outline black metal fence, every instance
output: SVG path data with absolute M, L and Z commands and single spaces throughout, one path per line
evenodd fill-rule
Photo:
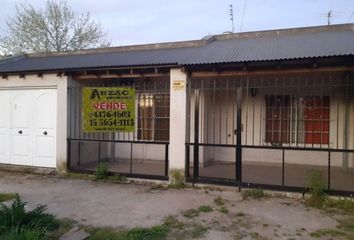
M 326 182 L 328 191 L 344 194 L 354 194 L 354 82 L 351 74 L 335 73 L 326 74 L 299 74 L 295 76 L 278 76 L 243 78 L 198 78 L 190 79 L 188 93 L 189 98 L 188 115 L 188 124 L 189 128 L 186 146 L 186 152 L 187 166 L 186 173 L 188 180 L 196 182 L 213 182 L 240 186 L 259 187 L 303 191 L 308 185 L 309 176 L 312 171 L 319 171 Z
M 72 80 L 68 89 L 68 167 L 69 171 L 78 172 L 87 172 L 91 173 L 95 172 L 99 163 L 106 163 L 109 173 L 118 173 L 127 176 L 155 179 L 168 180 L 169 138 L 169 79 L 144 79 L 130 79 L 86 80 L 76 81 Z M 135 88 L 136 92 L 135 128 L 135 132 L 86 132 L 83 130 L 82 107 L 82 87 L 128 87 Z

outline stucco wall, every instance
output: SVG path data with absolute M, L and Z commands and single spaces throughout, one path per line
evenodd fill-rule
M 57 76 L 57 74 L 44 74 L 40 77 L 35 74 L 29 74 L 22 78 L 18 75 L 11 75 L 6 78 L 8 79 L 0 79 L 0 88 L 7 89 L 33 89 L 50 88 L 57 89 L 57 126 L 56 149 L 57 169 L 60 171 L 66 171 L 67 153 L 67 88 L 67 76 Z

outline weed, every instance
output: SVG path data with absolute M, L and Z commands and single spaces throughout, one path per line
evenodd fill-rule
M 178 221 L 179 220 L 175 217 L 173 216 L 169 216 L 164 219 L 164 225 L 168 227 L 168 228 L 183 229 L 185 227 L 185 223 Z
M 246 190 L 242 192 L 242 195 L 243 199 L 251 198 L 254 199 L 258 199 L 262 198 L 269 197 L 269 194 L 263 193 L 265 192 L 261 189 L 253 189 L 249 190 Z
M 310 193 L 310 197 L 306 200 L 306 202 L 309 206 L 318 208 L 322 208 L 326 200 L 327 196 L 325 193 L 325 189 L 326 185 L 325 181 L 321 172 L 316 170 L 312 170 L 308 172 L 309 176 L 307 186 L 308 188 Z
M 199 211 L 195 209 L 190 209 L 185 211 L 181 214 L 185 217 L 188 218 L 193 218 L 197 216 L 199 216 Z
M 181 170 L 177 169 L 172 169 L 174 170 L 170 170 L 170 185 L 169 183 L 168 188 L 179 189 L 186 188 L 185 179 Z
M 62 176 L 66 178 L 75 179 L 87 180 L 91 180 L 95 179 L 95 176 L 94 175 L 79 173 L 75 173 L 69 172 L 62 175 Z
M 99 163 L 96 168 L 95 176 L 97 180 L 102 180 L 107 178 L 108 176 L 108 167 L 106 163 Z
M 227 208 L 224 206 L 220 206 L 222 207 L 218 210 L 219 212 L 227 214 L 229 212 Z
M 225 200 L 219 196 L 218 197 L 214 199 L 214 203 L 218 206 L 223 206 L 225 204 Z
M 212 212 L 213 210 L 210 206 L 206 205 L 203 205 L 199 207 L 198 210 L 200 212 L 206 212 L 204 213 L 208 212 Z
M 17 195 L 16 193 L 0 193 L 0 202 L 2 202 L 10 200 L 15 199 Z
M 114 174 L 116 175 L 106 177 L 107 179 L 107 180 L 117 183 L 124 183 L 128 182 L 128 180 L 125 176 L 118 174 Z

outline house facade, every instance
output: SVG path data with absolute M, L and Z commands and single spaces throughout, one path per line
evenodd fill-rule
M 94 172 L 98 163 L 105 162 L 111 173 L 123 174 L 127 176 L 168 180 L 170 170 L 177 169 L 184 173 L 188 181 L 220 183 L 238 186 L 261 187 L 273 189 L 302 190 L 306 187 L 309 174 L 312 170 L 320 171 L 326 182 L 328 191 L 351 195 L 354 191 L 354 24 L 338 25 L 218 35 L 192 41 L 132 46 L 47 54 L 32 54 L 5 59 L 0 62 L 0 104 L 2 111 L 0 118 L 0 164 L 54 168 L 61 171 Z

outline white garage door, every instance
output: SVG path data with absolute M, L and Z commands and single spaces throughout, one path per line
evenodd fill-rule
M 56 167 L 56 100 L 56 89 L 42 89 L 40 90 L 0 90 L 0 107 L 1 111 L 0 118 L 0 163 L 32 166 L 45 167 Z

